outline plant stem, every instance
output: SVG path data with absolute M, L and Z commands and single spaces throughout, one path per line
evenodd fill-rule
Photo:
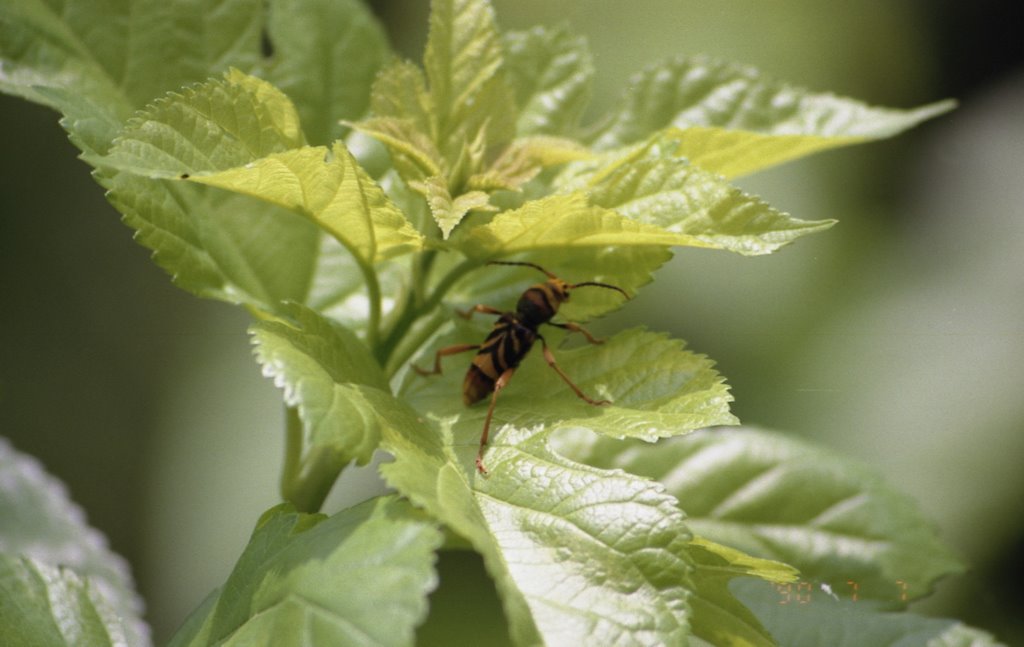
M 413 335 L 403 342 L 399 342 L 389 358 L 385 367 L 385 372 L 390 380 L 409 359 L 437 330 L 445 322 L 446 318 L 441 312 L 435 312 L 429 320 L 423 323 L 419 329 Z
M 479 265 L 479 262 L 471 259 L 465 259 L 445 275 L 426 299 L 411 298 L 406 300 L 401 313 L 386 337 L 379 347 L 376 355 L 380 363 L 385 366 L 393 366 L 394 362 L 389 361 L 391 356 L 414 323 L 421 317 L 430 313 L 439 306 L 441 301 L 447 292 L 462 275 Z M 424 276 L 434 258 L 425 256 L 423 263 L 424 267 L 422 271 Z M 417 347 L 403 349 L 403 354 L 411 355 Z M 429 334 L 419 340 L 421 344 L 427 338 Z
M 367 328 L 367 344 L 372 350 L 377 350 L 379 346 L 381 311 L 381 293 L 379 281 L 377 275 L 372 266 L 359 262 L 359 265 L 366 281 L 369 303 L 369 318 Z
M 284 463 L 280 487 L 283 500 L 292 503 L 298 511 L 310 513 L 319 511 L 327 495 L 334 484 L 341 470 L 340 462 L 329 456 L 319 456 L 314 458 L 310 464 L 303 466 L 303 427 L 297 408 L 288 406 L 286 410 L 286 439 Z
M 281 478 L 281 492 L 283 500 L 289 500 L 289 494 L 299 476 L 302 450 L 303 432 L 301 421 L 296 407 L 285 406 L 285 452 Z
M 398 336 L 402 331 L 407 329 L 418 314 L 417 308 L 423 300 L 423 294 L 425 282 L 425 276 L 427 271 L 426 254 L 413 256 L 410 270 L 411 276 L 410 285 L 405 291 L 400 304 L 391 318 L 392 322 L 384 336 L 383 344 L 373 349 L 376 358 L 381 366 L 385 365 L 388 358 L 400 340 Z
M 436 257 L 437 252 L 433 250 L 427 250 L 420 256 L 416 260 L 413 267 L 413 294 L 416 300 L 415 302 L 416 306 L 420 305 L 424 299 L 426 290 L 427 277 L 429 276 L 430 270 Z

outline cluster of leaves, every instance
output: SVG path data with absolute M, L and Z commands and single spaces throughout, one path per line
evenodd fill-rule
M 747 428 L 686 433 L 735 422 L 727 388 L 709 360 L 664 335 L 639 329 L 620 332 L 602 345 L 559 351 L 559 362 L 582 388 L 614 403 L 592 408 L 573 397 L 538 358 L 528 358 L 501 402 L 485 479 L 472 465 L 484 412 L 462 408 L 457 370 L 427 381 L 407 374 L 408 362 L 454 340 L 481 338 L 486 328 L 450 321 L 450 304 L 508 304 L 532 277 L 527 270 L 473 271 L 499 257 L 537 262 L 574 281 L 603 280 L 635 294 L 680 245 L 763 255 L 832 223 L 797 220 L 733 186 L 729 179 L 816 151 L 893 135 L 951 107 L 945 102 L 908 111 L 877 108 L 779 83 L 751 69 L 698 57 L 673 59 L 637 73 L 617 108 L 601 124 L 580 125 L 594 69 L 585 42 L 560 28 L 501 34 L 487 0 L 433 0 L 424 64 L 393 60 L 380 26 L 357 0 L 221 0 L 203 5 L 136 0 L 126 7 L 80 1 L 0 0 L 0 89 L 52 107 L 127 224 L 180 288 L 249 308 L 257 360 L 284 392 L 287 437 L 282 504 L 264 514 L 229 580 L 200 606 L 172 642 L 176 645 L 246 644 L 256 635 L 275 644 L 410 644 L 436 582 L 432 561 L 445 536 L 480 553 L 501 597 L 515 644 L 683 644 L 693 635 L 715 644 L 855 644 L 863 623 L 888 622 L 882 610 L 858 608 L 858 625 L 775 613 L 763 590 L 739 591 L 732 580 L 858 582 L 863 599 L 885 600 L 895 580 L 909 582 L 907 598 L 918 598 L 958 565 L 910 503 L 856 466 L 773 433 Z M 49 548 L 67 533 L 25 524 L 0 538 L 0 620 L 28 637 L 54 634 L 73 644 L 146 643 L 131 585 L 114 556 L 66 558 Z M 379 470 L 396 492 L 327 517 L 316 512 L 344 466 L 368 462 L 378 448 L 394 457 Z M 27 458 L 1 446 L 5 477 L 57 502 L 52 524 L 79 515 Z M 566 319 L 584 322 L 622 306 L 616 292 L 584 289 L 561 309 Z M 902 614 L 888 635 L 965 641 L 970 629 Z M 36 520 L 35 500 L 4 487 L 0 505 Z

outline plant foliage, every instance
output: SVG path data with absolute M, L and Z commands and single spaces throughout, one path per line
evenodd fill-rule
M 585 41 L 560 27 L 502 34 L 488 0 L 433 0 L 423 65 L 394 58 L 374 17 L 356 0 L 87 3 L 83 1 L 0 0 L 0 90 L 52 107 L 127 224 L 181 289 L 248 308 L 256 360 L 284 393 L 287 443 L 280 505 L 264 514 L 229 579 L 194 612 L 172 644 L 411 644 L 437 579 L 432 566 L 443 535 L 480 553 L 501 597 L 515 644 L 684 644 L 694 635 L 714 644 L 800 644 L 796 631 L 836 633 L 834 608 L 796 618 L 773 613 L 763 591 L 804 581 L 833 588 L 856 579 L 860 597 L 888 604 L 858 607 L 857 624 L 897 642 L 925 631 L 946 641 L 970 634 L 887 611 L 904 603 L 888 588 L 899 579 L 914 599 L 959 566 L 911 503 L 859 466 L 774 433 L 713 428 L 736 423 L 727 386 L 710 360 L 658 331 L 621 330 L 603 344 L 563 348 L 561 330 L 547 334 L 565 372 L 585 391 L 612 404 L 587 406 L 533 353 L 499 402 L 484 477 L 473 460 L 486 409 L 461 405 L 459 369 L 424 379 L 406 370 L 445 345 L 483 339 L 487 324 L 452 321 L 452 309 L 481 303 L 508 308 L 536 274 L 528 268 L 482 268 L 497 258 L 538 263 L 573 282 L 602 281 L 636 294 L 677 248 L 701 247 L 761 255 L 831 226 L 833 220 L 802 221 L 733 186 L 730 179 L 820 150 L 889 137 L 951 108 L 949 101 L 906 111 L 878 107 L 777 82 L 754 69 L 697 56 L 660 62 L 636 74 L 615 110 L 601 123 L 581 123 L 595 67 Z M 19 519 L 0 536 L 0 619 L 36 643 L 143 644 L 147 638 L 124 567 L 88 538 L 78 561 L 58 557 L 80 515 L 29 461 L 4 448 L 3 517 Z M 326 517 L 316 512 L 341 471 L 350 463 L 366 464 L 377 449 L 391 454 L 379 471 L 394 493 Z M 620 293 L 585 289 L 560 311 L 558 320 L 587 321 L 624 306 Z

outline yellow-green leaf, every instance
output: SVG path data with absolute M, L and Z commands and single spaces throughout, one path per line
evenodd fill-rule
M 495 210 L 489 204 L 489 195 L 482 191 L 470 191 L 453 198 L 449 191 L 445 180 L 439 176 L 433 176 L 421 182 L 411 182 L 410 187 L 422 194 L 425 198 L 435 221 L 441 230 L 443 238 L 447 239 L 456 225 L 472 210 Z
M 755 133 L 778 140 L 768 143 L 763 138 L 740 136 L 730 138 L 728 144 L 733 150 L 714 155 L 707 161 L 709 170 L 724 168 L 728 175 L 746 173 L 818 150 L 892 136 L 951 109 L 953 101 L 944 101 L 908 110 L 874 107 L 855 100 L 826 93 L 815 92 L 776 80 L 751 67 L 725 62 L 702 56 L 676 58 L 651 66 L 633 76 L 620 106 L 594 138 L 594 148 L 606 150 L 639 141 L 664 128 L 714 128 Z M 717 134 L 697 131 L 694 135 L 696 151 L 704 151 L 707 144 L 699 140 Z
M 561 333 L 546 328 L 544 334 L 560 367 L 581 390 L 593 399 L 607 399 L 611 403 L 598 407 L 582 401 L 545 362 L 539 345 L 525 358 L 499 400 L 492 421 L 492 431 L 506 424 L 524 427 L 543 424 L 550 429 L 584 427 L 614 438 L 630 437 L 648 440 L 684 434 L 708 426 L 737 424 L 737 419 L 729 412 L 730 390 L 708 357 L 689 351 L 681 341 L 640 329 L 627 330 L 599 345 L 585 344 L 575 348 L 557 348 Z M 429 377 L 409 376 L 402 395 L 415 407 L 451 421 L 457 432 L 468 438 L 482 431 L 487 406 L 464 406 L 459 395 L 468 360 L 448 359 L 444 375 Z M 479 343 L 487 333 L 465 325 L 438 343 Z M 429 352 L 423 355 L 424 361 L 432 357 Z
M 177 178 L 184 173 L 219 171 L 247 163 L 260 157 L 299 146 L 305 143 L 297 111 L 286 95 L 265 81 L 232 69 L 219 78 L 162 97 L 133 118 L 115 141 L 110 153 L 100 166 L 154 178 Z
M 685 234 L 701 241 L 705 246 L 750 255 L 770 253 L 804 235 L 821 231 L 833 226 L 834 220 L 804 221 L 779 211 L 758 198 L 733 186 L 719 176 L 696 167 L 675 153 L 673 143 L 657 137 L 635 154 L 626 156 L 614 155 L 607 166 L 600 166 L 592 173 L 588 188 L 591 201 L 597 205 L 608 208 L 639 222 L 658 226 L 667 231 Z
M 369 263 L 416 250 L 422 246 L 423 238 L 381 189 L 357 163 L 341 142 L 336 142 L 330 153 L 326 147 L 304 147 L 264 157 L 244 166 L 215 173 L 194 175 L 188 178 L 192 181 L 252 196 L 297 212 L 316 222 L 360 258 Z
M 575 141 L 565 138 L 539 135 L 517 139 L 504 149 L 486 171 L 471 176 L 467 183 L 468 188 L 488 191 L 499 190 L 517 190 L 547 167 L 590 158 L 592 154 L 587 148 Z
M 587 198 L 581 192 L 565 195 L 558 195 L 529 202 L 517 209 L 500 213 L 489 223 L 475 228 L 457 243 L 462 252 L 473 258 L 491 259 L 534 250 L 573 247 L 681 245 L 708 247 L 712 245 L 693 236 L 671 232 L 659 227 L 638 222 L 607 209 L 589 204 Z
M 693 628 L 696 635 L 714 645 L 738 645 L 750 647 L 773 647 L 775 643 L 769 633 L 761 624 L 757 618 L 731 591 L 729 585 L 732 580 L 738 577 L 749 576 L 776 583 L 786 583 L 795 581 L 799 575 L 797 570 L 783 563 L 754 557 L 742 552 L 695 535 L 689 544 L 690 554 L 696 565 L 694 576 L 695 592 L 691 600 L 693 611 Z
M 438 118 L 437 142 L 444 142 L 452 130 L 475 109 L 474 101 L 491 80 L 502 63 L 502 49 L 492 6 L 484 0 L 432 0 L 431 5 L 430 30 L 424 58 L 424 63 L 434 105 Z
M 422 69 L 410 61 L 395 61 L 381 71 L 374 82 L 371 93 L 371 112 L 378 117 L 391 117 L 411 121 L 416 130 L 431 138 L 434 136 L 432 123 L 433 115 L 433 104 L 432 99 L 426 87 L 426 80 Z
M 729 178 L 741 176 L 788 161 L 809 155 L 815 152 L 862 142 L 865 137 L 839 136 L 826 137 L 810 134 L 769 134 L 746 130 L 732 130 L 716 127 L 693 126 L 685 129 L 671 128 L 664 131 L 665 136 L 678 143 L 676 153 L 705 170 Z
M 389 149 L 395 167 L 407 181 L 447 174 L 447 165 L 436 143 L 436 119 L 434 115 L 433 101 L 426 88 L 426 80 L 422 70 L 413 63 L 406 61 L 396 61 L 384 68 L 373 84 L 371 95 L 371 117 L 356 123 L 343 123 L 378 140 Z
M 413 181 L 423 177 L 429 177 L 442 174 L 447 165 L 431 139 L 416 127 L 412 120 L 389 117 L 377 117 L 354 123 L 344 122 L 354 129 L 378 140 L 389 149 L 395 167 L 407 181 Z
M 311 222 L 298 219 L 272 204 L 177 180 L 183 174 L 224 171 L 305 144 L 297 111 L 287 96 L 265 81 L 232 69 L 227 74 L 164 96 L 134 115 L 103 160 L 97 178 L 110 190 L 109 199 L 123 213 L 125 222 L 137 230 L 137 240 L 154 251 L 154 260 L 174 276 L 176 284 L 197 294 L 234 303 L 242 302 L 265 311 L 275 311 L 283 301 L 306 302 L 314 275 L 319 273 L 321 233 Z
M 776 583 L 787 583 L 797 581 L 800 572 L 795 568 L 782 562 L 754 557 L 741 551 L 712 541 L 704 537 L 694 536 L 690 543 L 692 551 L 696 553 L 703 553 L 705 557 L 699 558 L 699 562 L 708 565 L 705 567 L 727 574 L 731 577 L 740 576 L 750 576 Z

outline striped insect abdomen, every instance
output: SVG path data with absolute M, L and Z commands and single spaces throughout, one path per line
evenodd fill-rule
M 506 314 L 501 316 L 475 356 L 466 374 L 463 385 L 463 402 L 468 406 L 483 399 L 493 391 L 497 380 L 508 368 L 516 368 L 529 351 L 536 338 L 535 332 L 519 323 L 513 314 Z

